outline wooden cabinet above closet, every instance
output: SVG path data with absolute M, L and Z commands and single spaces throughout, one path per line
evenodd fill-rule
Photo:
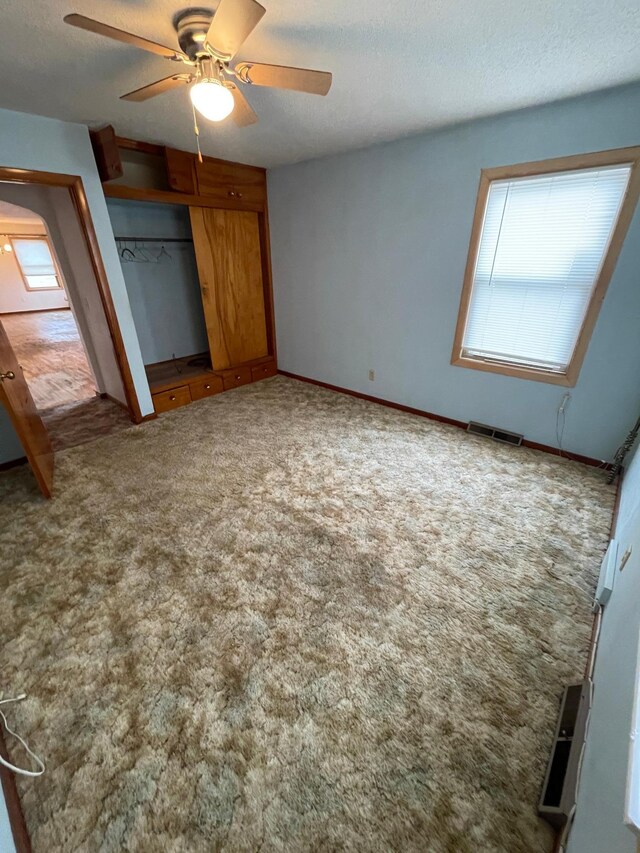
M 267 202 L 266 171 L 262 168 L 206 157 L 200 163 L 196 156 L 187 152 L 166 148 L 165 155 L 168 183 L 171 188 L 180 192 L 199 195 L 224 208 L 260 211 L 264 209 Z
M 238 206 L 245 209 L 258 210 L 263 209 L 266 203 L 266 174 L 264 169 L 207 158 L 203 158 L 203 163 L 195 162 L 198 190 L 201 195 L 210 197 L 220 202 L 224 205 L 230 202 L 237 202 Z
M 167 175 L 167 180 L 170 188 L 179 192 L 190 194 L 198 194 L 195 172 L 195 157 L 190 153 L 175 149 L 165 148 L 164 153 Z
M 206 157 L 200 163 L 193 153 L 115 137 L 122 152 L 124 178 L 103 184 L 106 196 L 133 201 L 180 205 L 189 209 L 192 237 L 209 348 L 209 353 L 178 353 L 169 361 L 146 365 L 151 393 L 158 413 L 274 375 L 277 371 L 268 225 L 266 171 L 262 168 Z

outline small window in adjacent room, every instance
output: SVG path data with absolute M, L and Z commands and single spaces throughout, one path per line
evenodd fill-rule
M 48 239 L 44 237 L 13 237 L 11 241 L 17 262 L 21 272 L 26 289 L 30 291 L 36 291 L 58 289 L 62 287 L 61 280 Z
M 593 327 L 636 203 L 640 186 L 640 147 L 482 171 L 452 359 L 452 364 L 564 385 L 575 385 Z

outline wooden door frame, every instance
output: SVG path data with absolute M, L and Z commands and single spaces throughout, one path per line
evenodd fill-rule
M 69 192 L 79 222 L 91 263 L 110 334 L 116 360 L 122 380 L 129 413 L 133 423 L 141 423 L 144 419 L 141 410 L 122 336 L 98 242 L 81 176 L 32 170 L 10 167 L 0 167 L 0 182 L 32 184 L 66 188 Z

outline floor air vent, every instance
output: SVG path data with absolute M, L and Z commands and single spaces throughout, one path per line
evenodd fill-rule
M 466 430 L 471 433 L 491 438 L 495 440 L 517 446 L 521 446 L 523 439 L 523 435 L 517 434 L 501 429 L 476 422 L 470 421 Z

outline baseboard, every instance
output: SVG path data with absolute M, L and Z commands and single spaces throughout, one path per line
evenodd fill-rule
M 351 396 L 401 411 L 457 427 L 466 431 L 468 424 L 458 420 L 369 395 L 293 373 L 279 369 L 279 373 L 290 378 L 316 385 L 333 391 Z M 612 463 L 604 463 L 600 460 L 563 450 L 539 443 L 524 439 L 521 445 L 532 449 L 548 453 L 566 459 L 606 470 L 611 470 Z
M 5 471 L 18 466 L 23 465 L 28 463 L 28 460 L 26 456 L 24 456 L 16 459 L 0 463 L 0 472 Z
M 32 848 L 17 789 L 14 774 L 0 763 L 0 779 L 6 805 L 16 853 L 31 853 Z M 2 728 L 0 726 L 0 754 L 5 760 L 9 760 Z

